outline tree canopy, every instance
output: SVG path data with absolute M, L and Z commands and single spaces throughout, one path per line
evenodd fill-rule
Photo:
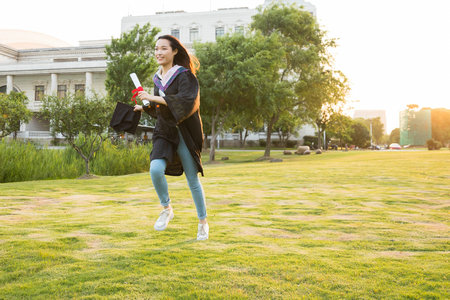
M 218 39 L 216 43 L 204 43 L 195 45 L 196 54 L 201 64 L 198 76 L 201 88 L 201 97 L 202 101 L 201 108 L 203 118 L 208 120 L 212 135 L 211 144 L 210 160 L 214 160 L 215 140 L 220 126 L 232 129 L 235 121 L 245 119 L 244 125 L 248 128 L 253 124 L 259 124 L 262 119 L 260 113 L 255 113 L 255 107 L 261 107 L 260 103 L 264 103 L 266 95 L 273 92 L 278 74 L 278 68 L 281 62 L 280 58 L 283 53 L 276 35 L 268 38 L 256 32 L 256 34 L 245 36 L 241 34 L 227 35 Z
M 369 146 L 370 144 L 370 135 L 369 130 L 366 125 L 364 120 L 362 119 L 355 119 L 357 120 L 353 120 L 351 127 L 352 130 L 350 134 L 350 138 L 351 138 L 350 142 L 354 145 L 360 148 L 365 148 Z
M 89 162 L 100 147 L 105 137 L 104 133 L 107 131 L 112 113 L 111 106 L 105 97 L 100 97 L 95 94 L 87 100 L 81 93 L 74 95 L 70 94 L 65 97 L 61 98 L 54 96 L 46 96 L 43 100 L 42 113 L 50 122 L 52 135 L 56 136 L 59 132 L 66 140 L 77 152 L 85 162 L 86 174 L 90 174 L 89 166 Z
M 382 138 L 384 134 L 384 126 L 382 122 L 381 121 L 380 117 L 375 118 L 365 119 L 364 122 L 365 123 L 367 128 L 369 128 L 369 135 L 370 133 L 370 126 L 372 126 L 372 142 L 376 144 L 380 144 L 382 142 Z
M 282 62 L 279 66 L 279 79 L 274 83 L 272 92 L 267 94 L 262 106 L 257 109 L 262 115 L 267 127 L 266 149 L 263 156 L 270 157 L 271 136 L 274 126 L 284 111 L 289 111 L 297 116 L 298 120 L 309 121 L 314 121 L 325 103 L 335 103 L 343 100 L 347 90 L 346 80 L 342 73 L 332 70 L 331 59 L 328 48 L 336 46 L 334 40 L 327 39 L 324 32 L 320 28 L 314 17 L 308 12 L 300 9 L 294 5 L 288 6 L 284 5 L 272 4 L 253 17 L 252 28 L 267 36 L 277 35 L 282 45 L 283 54 Z
M 388 144 L 395 143 L 400 143 L 400 129 L 398 128 L 396 128 L 392 130 L 389 136 Z
M 432 138 L 440 142 L 445 145 L 446 144 L 450 144 L 450 109 L 438 108 L 440 109 L 432 109 L 431 112 L 432 134 Z
M 16 92 L 12 91 L 12 92 L 8 94 L 0 93 L 0 138 L 2 138 L 20 130 L 20 126 L 21 122 L 26 123 L 31 119 L 32 113 L 27 107 L 28 99 L 24 92 Z
M 115 102 L 119 101 L 129 103 L 131 96 L 131 92 L 135 87 L 129 75 L 132 73 L 136 73 L 142 85 L 148 87 L 153 86 L 151 80 L 153 75 L 157 68 L 157 64 L 154 58 L 155 37 L 159 33 L 160 29 L 155 27 L 151 28 L 150 22 L 141 27 L 137 24 L 131 31 L 122 33 L 119 39 L 112 38 L 110 45 L 106 46 L 107 65 L 105 85 L 109 97 Z

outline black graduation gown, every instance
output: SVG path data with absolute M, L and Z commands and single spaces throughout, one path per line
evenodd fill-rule
M 184 171 L 176 150 L 178 148 L 179 140 L 177 126 L 180 131 L 188 149 L 195 161 L 199 172 L 203 175 L 203 169 L 201 161 L 201 153 L 203 142 L 203 128 L 199 110 L 200 100 L 199 86 L 196 76 L 189 70 L 179 74 L 164 92 L 165 94 L 164 98 L 168 105 L 157 105 L 153 102 L 147 107 L 144 106 L 144 111 L 157 119 L 152 139 L 153 147 L 150 157 L 151 160 L 163 158 L 167 160 L 167 166 L 165 174 L 169 175 L 178 176 L 182 175 Z M 159 95 L 159 89 L 155 84 L 154 89 L 154 95 Z

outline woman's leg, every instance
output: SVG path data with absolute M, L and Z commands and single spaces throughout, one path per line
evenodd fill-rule
M 169 206 L 170 200 L 168 190 L 168 186 L 167 181 L 165 175 L 165 171 L 167 164 L 166 159 L 155 159 L 151 161 L 150 168 L 150 173 L 153 184 L 159 199 L 162 206 L 167 207 Z
M 198 170 L 194 160 L 187 147 L 184 141 L 180 132 L 179 131 L 180 141 L 178 147 L 177 152 L 181 160 L 183 167 L 192 196 L 196 207 L 199 220 L 205 220 L 207 216 L 206 210 L 206 206 L 204 192 L 202 186 L 198 177 Z

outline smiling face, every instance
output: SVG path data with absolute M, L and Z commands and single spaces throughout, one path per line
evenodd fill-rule
M 158 64 L 162 66 L 168 66 L 172 67 L 173 65 L 174 56 L 178 53 L 177 49 L 173 50 L 170 44 L 170 41 L 166 39 L 160 39 L 156 41 L 155 52 L 155 56 Z

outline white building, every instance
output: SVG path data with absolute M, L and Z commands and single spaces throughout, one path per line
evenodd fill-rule
M 195 12 L 176 11 L 166 12 L 158 12 L 154 15 L 136 16 L 129 16 L 122 18 L 121 29 L 122 32 L 130 31 L 136 24 L 143 25 L 149 22 L 153 27 L 157 27 L 161 29 L 161 35 L 169 34 L 178 38 L 187 48 L 192 49 L 193 41 L 206 42 L 215 42 L 216 38 L 227 33 L 242 32 L 246 31 L 252 21 L 252 16 L 258 13 L 258 9 L 250 9 L 246 7 L 240 7 L 236 8 L 224 8 L 213 11 Z M 308 2 L 301 0 L 277 1 L 274 2 L 294 3 L 308 11 L 312 14 L 316 16 L 316 10 L 314 6 Z M 273 2 L 272 0 L 266 0 L 263 6 L 266 6 Z
M 98 41 L 80 42 L 80 46 L 72 47 L 52 37 L 39 33 L 17 30 L 0 30 L 0 92 L 7 93 L 13 91 L 25 92 L 29 100 L 28 108 L 34 113 L 31 121 L 27 124 L 22 124 L 18 136 L 23 138 L 50 139 L 49 124 L 48 120 L 43 120 L 38 113 L 41 108 L 41 100 L 44 94 L 62 96 L 68 93 L 82 92 L 88 95 L 93 91 L 104 93 L 105 89 L 104 85 L 106 65 L 105 56 L 105 41 Z

